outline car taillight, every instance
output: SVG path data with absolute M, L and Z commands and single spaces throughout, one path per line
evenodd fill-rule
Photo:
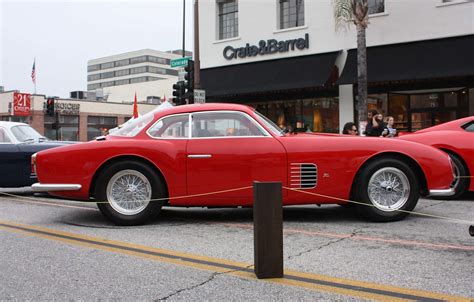
M 36 156 L 37 154 L 36 153 L 32 155 L 31 158 L 31 174 L 37 175 L 36 174 Z

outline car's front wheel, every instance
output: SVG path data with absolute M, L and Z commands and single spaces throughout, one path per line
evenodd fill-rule
M 405 218 L 415 207 L 419 198 L 419 185 L 415 174 L 409 166 L 401 160 L 390 158 L 376 160 L 365 166 L 357 178 L 355 186 L 355 193 L 356 201 L 361 203 L 356 205 L 358 212 L 363 216 L 373 221 L 383 222 L 396 221 Z
M 165 198 L 165 191 L 163 182 L 150 167 L 142 163 L 133 161 L 116 162 L 105 169 L 97 179 L 95 197 L 98 201 L 97 205 L 99 209 L 109 220 L 118 225 L 137 225 L 142 224 L 157 216 L 164 202 L 165 201 L 159 199 Z

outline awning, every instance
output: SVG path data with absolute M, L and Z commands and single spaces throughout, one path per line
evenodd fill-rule
M 391 81 L 414 80 L 453 77 L 474 76 L 474 35 L 465 36 L 441 39 L 389 45 L 372 47 L 367 47 L 367 70 L 369 83 Z M 347 60 L 341 76 L 336 83 L 339 84 L 353 84 L 357 83 L 357 49 L 352 49 L 348 51 Z
M 328 80 L 332 71 L 338 52 L 328 53 L 308 56 L 304 56 L 266 61 L 232 65 L 223 67 L 202 69 L 200 74 L 202 89 L 206 89 L 206 96 L 219 96 L 281 90 L 296 89 L 323 86 Z

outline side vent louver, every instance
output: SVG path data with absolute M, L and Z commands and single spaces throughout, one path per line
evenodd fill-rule
M 316 165 L 311 163 L 292 163 L 290 167 L 291 171 L 290 172 L 290 187 L 298 189 L 314 189 L 317 185 L 317 178 L 318 174 Z

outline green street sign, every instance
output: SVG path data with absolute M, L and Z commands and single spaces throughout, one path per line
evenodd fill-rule
M 187 65 L 188 60 L 192 59 L 190 58 L 192 57 L 184 57 L 182 58 L 174 59 L 170 61 L 170 66 L 173 68 L 178 67 L 182 67 Z

